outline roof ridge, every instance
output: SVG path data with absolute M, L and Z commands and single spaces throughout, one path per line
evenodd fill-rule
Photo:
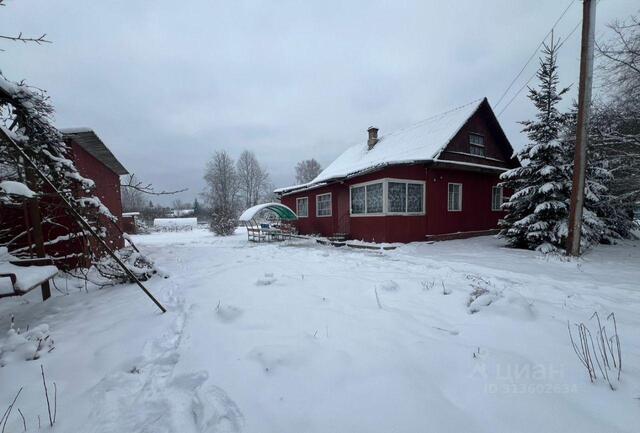
M 454 108 L 444 111 L 401 128 L 395 129 L 388 133 L 382 135 L 378 138 L 381 140 L 387 137 L 411 130 L 423 125 L 425 123 L 438 119 L 474 104 L 480 104 L 486 97 L 478 98 Z M 334 158 L 334 161 L 347 151 L 351 149 L 362 145 L 362 141 L 361 139 L 355 140 L 345 146 L 343 151 Z
M 430 117 L 402 129 L 394 131 L 385 136 L 393 136 L 398 134 L 398 133 L 411 131 L 428 123 L 428 121 L 440 120 L 448 115 L 459 111 L 472 105 L 480 105 L 485 98 L 481 98 L 446 111 Z M 442 146 L 433 154 L 431 158 L 436 158 L 441 153 L 443 148 L 450 142 L 464 124 L 463 121 L 458 127 L 451 137 L 449 137 L 447 142 L 442 144 Z M 422 147 L 422 142 L 412 147 L 407 148 L 395 155 L 399 156 L 404 156 Z M 381 140 L 385 138 L 384 134 L 381 139 Z M 469 117 L 473 114 L 472 112 Z M 469 119 L 467 118 L 465 122 Z
M 60 130 L 64 139 L 70 139 L 91 156 L 100 162 L 117 175 L 125 175 L 130 173 L 127 170 L 104 142 L 93 129 L 89 128 L 68 128 Z
M 427 118 L 423 119 L 405 127 L 397 129 L 392 131 L 387 134 L 381 136 L 380 138 L 382 138 L 419 127 L 428 122 L 444 117 L 449 114 L 456 112 L 471 105 L 476 104 L 480 104 L 485 98 L 483 97 L 464 104 L 440 113 L 431 116 Z

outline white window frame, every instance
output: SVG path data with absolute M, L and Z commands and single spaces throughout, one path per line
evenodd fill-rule
M 332 193 L 328 192 L 330 193 L 325 193 L 316 195 L 316 217 L 322 218 L 323 217 L 331 217 L 332 215 Z M 327 215 L 320 215 L 319 212 L 319 198 L 325 196 L 329 196 L 329 214 Z
M 463 208 L 462 206 L 463 202 L 463 184 L 461 183 L 449 182 L 447 185 L 447 208 L 448 212 L 461 212 Z M 458 205 L 459 209 L 451 209 L 450 204 L 451 201 L 450 198 L 451 191 L 450 188 L 453 184 L 459 186 L 459 194 Z
M 417 216 L 426 214 L 425 210 L 426 206 L 426 182 L 422 181 L 407 179 L 385 178 L 385 189 L 387 193 L 385 199 L 385 210 L 387 215 L 392 215 Z M 389 183 L 405 183 L 405 209 L 408 209 L 408 202 L 409 198 L 408 191 L 408 184 L 418 184 L 422 185 L 422 211 L 418 212 L 392 212 L 388 210 L 388 187 Z
M 305 197 L 300 197 L 296 198 L 296 213 L 299 219 L 300 218 L 307 218 L 309 214 L 309 203 L 308 196 L 303 196 Z M 305 200 L 306 199 L 307 200 L 307 204 L 306 215 L 300 215 L 299 212 L 299 201 Z
M 426 215 L 426 181 L 410 179 L 390 178 L 382 178 L 374 180 L 350 185 L 349 190 L 350 216 L 353 217 L 367 217 L 390 216 L 419 216 Z M 388 209 L 388 186 L 389 182 L 393 182 L 409 184 L 422 184 L 422 202 L 423 208 L 421 212 L 390 212 Z M 382 183 L 383 201 L 383 208 L 382 212 L 370 213 L 367 212 L 367 190 L 365 186 Z M 354 214 L 351 208 L 352 188 L 365 187 L 365 212 Z M 408 204 L 408 194 L 407 192 L 405 199 Z
M 349 206 L 350 216 L 354 217 L 365 216 L 371 216 L 371 214 L 367 214 L 366 211 L 366 189 L 365 184 L 354 184 L 356 185 L 351 185 L 349 188 Z M 365 211 L 362 213 L 358 213 L 354 214 L 352 211 L 352 190 L 358 187 L 363 187 L 364 193 L 364 205 Z
M 491 210 L 494 211 L 503 211 L 502 207 L 501 207 L 504 202 L 504 191 L 503 187 L 497 186 L 493 186 L 491 190 Z M 497 208 L 494 207 L 494 191 L 496 190 L 500 190 L 500 198 L 499 203 Z
M 469 132 L 469 154 L 470 154 L 476 157 L 484 158 L 486 157 L 485 136 L 482 134 L 477 133 L 473 132 Z M 471 138 L 472 136 L 481 137 L 482 139 L 482 144 L 478 144 L 474 143 L 471 142 Z M 482 155 L 475 154 L 470 150 L 474 147 L 481 148 L 483 153 Z
M 384 185 L 384 179 L 376 179 L 376 180 L 350 185 L 349 192 L 350 216 L 355 217 L 368 217 L 383 216 L 385 215 L 386 189 Z M 383 212 L 369 213 L 367 211 L 367 190 L 366 186 L 375 184 L 382 184 L 383 202 Z M 358 187 L 364 187 L 365 196 L 364 194 L 365 212 L 363 213 L 353 214 L 351 206 L 352 200 L 352 189 Z

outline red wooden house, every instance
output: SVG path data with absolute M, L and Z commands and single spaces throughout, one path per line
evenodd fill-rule
M 82 176 L 93 180 L 95 184 L 94 193 L 118 220 L 117 226 L 105 221 L 103 225 L 106 229 L 106 241 L 114 249 L 122 248 L 124 244 L 121 228 L 122 205 L 120 191 L 120 176 L 129 173 L 125 169 L 93 130 L 87 128 L 61 129 L 65 142 L 69 148 L 69 156 Z M 41 206 L 43 235 L 46 255 L 53 259 L 56 265 L 69 268 L 87 264 L 85 254 L 88 240 L 87 236 L 73 236 L 82 232 L 79 225 L 65 210 L 60 201 L 60 206 L 50 206 L 59 200 L 56 195 L 46 194 L 41 200 L 47 201 L 48 206 Z M 0 233 L 10 240 L 20 233 L 27 233 L 27 236 L 21 236 L 9 245 L 9 250 L 19 256 L 31 256 L 35 254 L 30 233 L 31 222 L 27 213 L 22 206 L 0 206 Z
M 109 210 L 118 219 L 117 228 L 107 224 L 107 240 L 111 247 L 118 249 L 124 247 L 124 240 L 122 234 L 122 205 L 120 176 L 129 174 L 127 170 L 92 129 L 88 128 L 69 128 L 61 130 L 66 143 L 71 147 L 74 162 L 80 174 L 85 177 L 92 179 L 95 183 L 95 189 L 94 193 Z
M 503 199 L 503 190 L 497 186 L 500 173 L 519 165 L 511 146 L 486 98 L 430 118 L 401 130 L 378 137 L 378 128 L 369 127 L 367 140 L 348 149 L 309 183 L 277 189 L 282 203 L 295 210 L 298 216 L 297 227 L 300 233 L 342 237 L 377 242 L 405 242 L 464 237 L 495 232 L 498 221 L 505 213 L 500 209 Z

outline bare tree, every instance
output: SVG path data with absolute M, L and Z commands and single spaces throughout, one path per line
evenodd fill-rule
M 601 61 L 599 67 L 606 78 L 605 85 L 618 93 L 623 90 L 628 96 L 637 96 L 640 91 L 640 18 L 633 15 L 626 21 L 617 20 L 608 25 L 612 35 L 610 38 L 596 42 L 597 53 Z
M 265 169 L 260 165 L 254 153 L 245 149 L 240 156 L 237 162 L 236 167 L 239 191 L 244 207 L 248 208 L 257 204 L 269 191 L 269 175 Z
M 125 182 L 121 184 L 121 188 L 127 188 L 131 190 L 135 190 L 143 194 L 150 195 L 171 195 L 187 191 L 189 188 L 185 188 L 177 190 L 165 191 L 167 190 L 156 191 L 151 183 L 145 183 L 141 181 L 137 178 L 135 174 L 130 174 L 125 178 Z
M 609 23 L 609 37 L 598 41 L 596 47 L 599 62 L 598 69 L 604 92 L 600 100 L 594 105 L 591 138 L 594 150 L 600 157 L 605 159 L 612 174 L 611 188 L 616 202 L 612 208 L 621 209 L 628 214 L 627 219 L 631 219 L 632 205 L 640 200 L 640 17 L 632 15 L 628 20 Z
M 205 196 L 212 209 L 212 215 L 211 228 L 216 234 L 223 235 L 228 235 L 233 233 L 237 224 L 238 194 L 238 180 L 234 162 L 230 155 L 225 151 L 217 151 L 211 159 L 207 163 L 204 178 L 207 184 L 206 189 Z
M 123 209 L 125 212 L 140 211 L 144 208 L 147 203 L 144 193 L 138 189 L 129 187 L 124 183 L 121 187 L 121 196 Z M 130 175 L 129 180 L 131 182 L 138 182 L 134 175 Z
M 147 196 L 172 195 L 187 191 L 187 188 L 178 190 L 166 191 L 167 190 L 156 191 L 151 183 L 144 183 L 137 178 L 135 174 L 130 174 L 122 180 L 124 180 L 121 184 L 121 195 L 124 211 L 140 211 L 147 206 Z
M 304 160 L 297 163 L 295 168 L 296 174 L 296 180 L 299 184 L 308 183 L 320 174 L 321 170 L 321 165 L 313 158 L 308 160 Z
M 44 43 L 50 43 L 52 42 L 46 39 L 46 33 L 36 37 L 24 36 L 21 31 L 16 35 L 8 35 L 0 34 L 0 39 L 15 42 L 21 42 L 26 44 L 29 43 L 34 43 L 40 45 Z M 6 0 L 0 0 L 0 7 L 6 6 Z M 4 51 L 2 48 L 0 51 Z
M 599 105 L 600 115 L 605 117 L 604 123 L 608 128 L 601 128 L 603 139 L 609 143 L 622 145 L 631 151 L 640 147 L 640 18 L 632 15 L 627 21 L 616 21 L 608 25 L 611 36 L 596 43 L 596 47 L 599 60 L 599 74 L 605 90 L 605 98 Z
M 183 202 L 179 199 L 174 199 L 171 204 L 172 209 L 175 210 L 182 210 L 187 208 L 188 206 L 188 204 Z

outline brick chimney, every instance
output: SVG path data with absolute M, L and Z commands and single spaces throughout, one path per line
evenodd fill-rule
M 368 150 L 372 150 L 378 141 L 378 130 L 379 129 L 372 126 L 368 128 L 368 140 L 367 142 L 368 146 Z

